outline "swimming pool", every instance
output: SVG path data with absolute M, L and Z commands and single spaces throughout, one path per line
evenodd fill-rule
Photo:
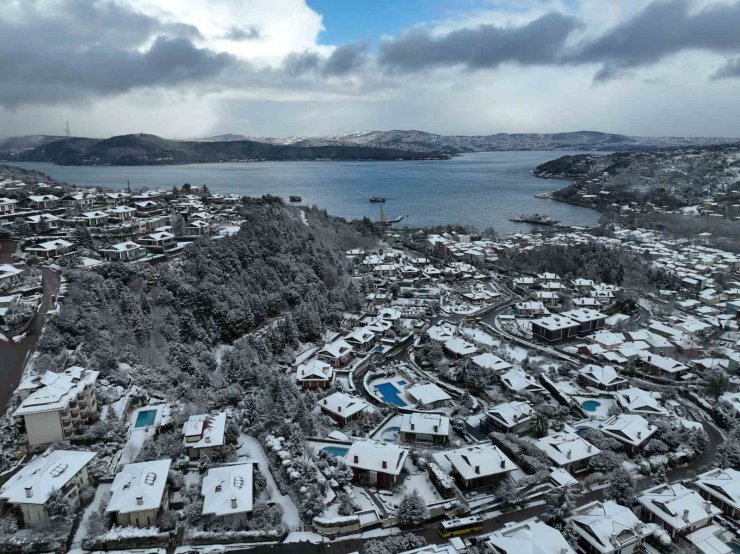
M 138 413 L 136 419 L 135 424 L 135 428 L 147 427 L 153 425 L 155 421 L 157 412 L 156 408 L 151 410 L 143 410 Z
M 327 446 L 321 449 L 333 457 L 344 457 L 347 453 L 349 449 L 347 447 L 333 446 Z
M 405 407 L 407 404 L 400 397 L 400 391 L 391 383 L 386 382 L 376 385 L 375 386 L 376 391 L 380 394 L 384 402 L 392 404 L 401 407 Z
M 595 412 L 601 404 L 601 403 L 595 400 L 585 400 L 581 405 L 581 406 L 585 411 L 590 412 Z
M 393 426 L 394 427 L 389 427 L 382 431 L 381 436 L 382 440 L 387 441 L 396 441 L 398 440 L 400 428 Z

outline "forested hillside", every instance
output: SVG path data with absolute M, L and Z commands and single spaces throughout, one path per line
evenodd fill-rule
M 69 271 L 70 291 L 60 315 L 53 319 L 38 346 L 41 353 L 35 367 L 59 368 L 74 363 L 101 370 L 103 378 L 126 381 L 120 367 L 138 368 L 130 375 L 135 382 L 146 381 L 147 390 L 172 391 L 172 398 L 202 403 L 224 380 L 214 378 L 216 363 L 213 350 L 216 345 L 231 342 L 249 332 L 264 330 L 249 337 L 260 359 L 266 360 L 285 347 L 319 338 L 325 326 L 336 323 L 344 310 L 359 307 L 360 293 L 348 277 L 342 249 L 372 244 L 373 238 L 359 233 L 343 221 L 330 218 L 318 210 L 308 210 L 306 225 L 295 208 L 285 206 L 277 199 L 246 200 L 239 210 L 245 220 L 239 233 L 219 241 L 203 241 L 189 248 L 180 260 L 154 266 L 110 265 L 97 271 Z

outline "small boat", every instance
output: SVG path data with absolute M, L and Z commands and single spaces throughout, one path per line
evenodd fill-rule
M 301 196 L 294 195 L 290 195 L 289 198 L 290 202 L 298 203 L 303 201 Z
M 559 221 L 547 215 L 535 213 L 536 214 L 523 214 L 519 216 L 508 219 L 513 222 L 517 222 L 534 224 L 543 225 L 555 225 L 559 223 Z
M 370 202 L 379 203 L 383 203 L 386 201 L 384 196 L 373 196 L 369 198 Z

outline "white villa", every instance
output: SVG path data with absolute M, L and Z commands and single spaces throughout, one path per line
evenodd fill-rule
M 156 461 L 127 464 L 115 477 L 111 487 L 111 496 L 106 511 L 114 515 L 117 524 L 121 526 L 149 527 L 154 526 L 161 511 L 166 511 L 169 505 L 169 498 L 167 481 L 171 460 L 166 459 Z

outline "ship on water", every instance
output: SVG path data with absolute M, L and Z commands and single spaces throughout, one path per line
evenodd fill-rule
M 535 224 L 540 225 L 556 225 L 560 222 L 550 216 L 543 214 L 535 213 L 533 214 L 522 214 L 522 215 L 510 218 L 509 221 L 516 222 Z
M 369 201 L 375 203 L 383 203 L 386 201 L 385 197 L 381 196 L 374 196 L 370 197 Z
M 289 198 L 290 202 L 297 203 L 303 202 L 302 201 L 302 197 L 297 195 L 290 195 Z
M 380 219 L 376 222 L 382 225 L 389 226 L 395 223 L 397 223 L 403 220 L 404 216 L 400 216 L 389 218 L 384 212 L 382 206 L 380 208 Z

